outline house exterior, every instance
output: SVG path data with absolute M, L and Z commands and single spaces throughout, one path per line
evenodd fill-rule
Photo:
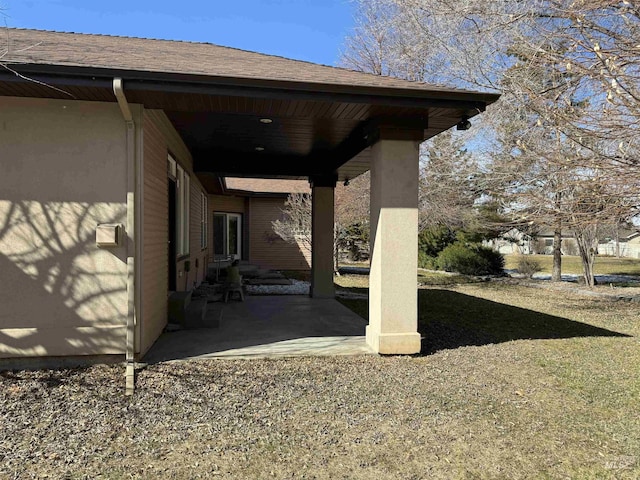
M 512 228 L 499 237 L 483 241 L 483 244 L 488 247 L 492 248 L 502 254 L 529 254 L 534 253 L 534 245 L 535 239 L 530 235 L 521 231 L 516 228 Z
M 640 259 L 640 231 L 636 230 L 630 230 L 627 229 L 619 231 L 618 238 L 602 238 L 598 246 L 598 253 L 602 255 L 617 256 L 629 258 L 636 258 Z
M 0 32 L 7 42 L 0 79 L 0 277 L 3 287 L 0 297 L 0 358 L 126 355 L 128 376 L 132 379 L 134 362 L 145 354 L 167 324 L 167 291 L 190 289 L 204 280 L 207 266 L 218 253 L 233 253 L 269 267 L 285 265 L 262 240 L 268 219 L 283 201 L 282 194 L 226 183 L 226 178 L 302 180 L 310 184 L 313 197 L 313 252 L 311 256 L 312 298 L 333 298 L 333 225 L 335 184 L 371 169 L 372 261 L 370 283 L 370 320 L 366 341 L 380 353 L 418 353 L 416 274 L 417 259 L 417 188 L 419 143 L 481 112 L 499 96 L 404 81 L 206 44 L 2 28 Z M 308 259 L 298 258 L 292 267 L 308 268 Z M 247 234 L 249 241 L 229 243 L 229 239 Z
M 549 229 L 542 229 L 534 235 L 524 233 L 515 227 L 501 236 L 484 242 L 484 244 L 503 254 L 553 254 L 554 232 Z M 640 258 L 640 231 L 624 229 L 620 231 L 618 240 L 610 237 L 602 238 L 599 242 L 597 252 L 600 255 L 617 256 L 631 258 Z M 565 231 L 562 236 L 562 254 L 567 255 L 579 255 L 577 243 L 571 231 Z
M 292 180 L 237 178 L 224 178 L 223 187 L 225 195 L 209 195 L 210 215 L 213 219 L 212 228 L 212 241 L 209 248 L 209 258 L 213 259 L 232 255 L 237 258 L 267 269 L 282 270 L 309 270 L 311 266 L 311 252 L 303 242 L 296 244 L 288 243 L 275 234 L 272 227 L 272 221 L 282 219 L 286 200 L 290 194 L 311 194 L 311 189 L 307 180 Z
M 497 238 L 483 242 L 488 246 L 503 254 L 553 254 L 554 233 L 553 230 L 546 228 L 530 233 L 524 232 L 516 228 L 512 228 L 507 232 Z M 561 250 L 563 255 L 578 255 L 578 247 L 572 231 L 563 231 L 561 239 Z

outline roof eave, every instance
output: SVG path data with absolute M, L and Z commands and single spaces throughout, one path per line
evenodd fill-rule
M 9 64 L 11 68 L 23 75 L 51 85 L 67 85 L 111 88 L 111 78 L 118 77 L 124 79 L 126 90 L 155 91 L 182 93 L 231 95 L 283 99 L 320 100 L 375 104 L 404 107 L 439 108 L 452 108 L 469 111 L 469 115 L 479 113 L 501 96 L 496 93 L 470 92 L 455 90 L 436 90 L 403 88 L 287 81 L 256 78 L 224 77 L 168 72 L 160 72 L 116 69 L 101 67 L 86 67 L 44 64 L 21 64 Z M 5 79 L 22 82 L 28 81 L 6 70 L 0 74 Z

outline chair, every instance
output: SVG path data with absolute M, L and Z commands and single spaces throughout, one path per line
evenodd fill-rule
M 242 288 L 242 277 L 239 272 L 239 269 L 237 265 L 237 262 L 233 262 L 227 269 L 227 277 L 225 282 L 224 293 L 224 298 L 225 304 L 231 295 L 237 291 L 240 295 L 240 300 L 244 302 L 244 294 Z
M 242 284 L 235 283 L 231 284 L 226 284 L 224 292 L 224 301 L 226 304 L 228 300 L 235 292 L 239 293 L 240 301 L 244 301 L 244 296 Z

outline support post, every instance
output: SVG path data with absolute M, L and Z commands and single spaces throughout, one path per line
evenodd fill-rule
M 417 327 L 418 181 L 419 153 L 419 141 L 409 138 L 400 140 L 390 140 L 382 138 L 372 148 L 371 175 L 371 260 L 369 298 L 369 324 L 366 330 L 366 341 L 372 349 L 381 354 L 414 354 L 420 352 L 421 342 Z
M 334 214 L 334 192 L 337 179 L 336 175 L 312 177 L 310 181 L 312 188 L 312 264 L 310 296 L 314 298 L 335 298 L 333 279 Z

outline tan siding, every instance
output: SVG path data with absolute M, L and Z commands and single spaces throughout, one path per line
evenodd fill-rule
M 168 150 L 182 165 L 186 169 L 191 173 L 193 172 L 193 163 L 191 155 L 188 149 L 164 112 L 160 110 L 145 110 L 145 116 L 151 120 L 162 135 L 164 140 L 164 143 Z
M 245 197 L 235 196 L 210 195 L 210 210 L 213 212 L 236 213 L 244 213 L 245 207 Z
M 171 154 L 190 175 L 190 222 L 189 255 L 177 262 L 177 273 L 176 284 L 177 290 L 190 289 L 202 282 L 206 274 L 206 257 L 207 251 L 200 248 L 200 193 L 204 189 L 193 172 L 191 155 L 186 146 L 163 112 L 156 110 L 145 110 L 144 123 L 144 169 L 145 173 L 144 186 L 144 235 L 143 312 L 144 316 L 142 330 L 141 353 L 145 353 L 161 333 L 167 321 L 168 269 L 168 204 L 167 155 Z M 186 260 L 190 261 L 190 272 L 184 272 Z M 196 270 L 196 259 L 199 266 Z
M 306 270 L 310 269 L 311 256 L 309 252 L 297 245 L 287 243 L 276 237 L 273 232 L 271 222 L 281 217 L 285 199 L 271 198 L 251 198 L 250 203 L 251 216 L 250 221 L 250 262 L 258 265 L 264 268 L 294 270 Z
M 198 181 L 196 177 L 192 173 L 191 180 L 191 207 L 190 244 L 191 270 L 189 274 L 189 288 L 201 283 L 206 278 L 206 270 L 208 251 L 201 247 L 201 214 L 202 210 L 201 201 L 201 195 L 205 190 Z M 196 258 L 198 264 L 196 267 Z
M 149 349 L 166 324 L 167 315 L 168 267 L 168 212 L 167 147 L 163 134 L 150 111 L 145 111 L 143 126 L 144 144 L 143 149 L 144 161 L 144 184 L 143 197 L 144 201 L 143 236 L 143 315 L 140 344 L 142 354 Z

